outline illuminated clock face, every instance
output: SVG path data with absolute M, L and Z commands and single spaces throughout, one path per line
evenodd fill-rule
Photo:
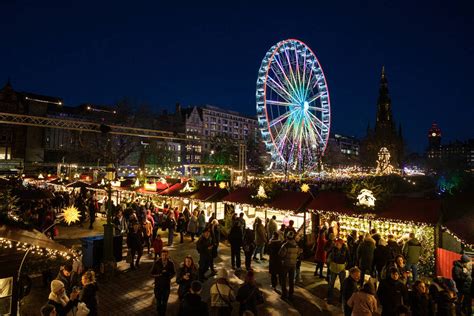
M 432 134 L 433 137 L 436 137 L 437 134 L 434 132 Z

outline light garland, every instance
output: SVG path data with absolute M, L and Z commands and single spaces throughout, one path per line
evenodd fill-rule
M 26 252 L 30 248 L 30 253 L 36 255 L 52 257 L 61 257 L 67 260 L 71 259 L 74 256 L 70 253 L 60 251 L 47 248 L 44 248 L 26 243 L 22 242 L 13 241 L 2 237 L 0 237 L 0 247 L 3 249 L 15 249 L 18 251 L 22 251 Z

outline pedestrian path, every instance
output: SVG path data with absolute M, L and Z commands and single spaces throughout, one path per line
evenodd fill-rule
M 145 250 L 139 268 L 135 270 L 130 270 L 129 265 L 124 261 L 118 263 L 115 276 L 106 281 L 100 281 L 98 294 L 100 315 L 152 315 L 156 313 L 153 288 L 154 279 L 149 275 L 153 262 L 153 257 L 147 255 Z M 256 273 L 256 280 L 265 297 L 265 303 L 259 307 L 259 315 L 283 315 L 287 316 L 300 315 L 310 315 L 314 316 L 325 315 L 342 315 L 340 307 L 328 304 L 320 297 L 325 297 L 327 289 L 327 284 L 313 276 L 314 266 L 310 263 L 303 262 L 301 270 L 302 280 L 295 288 L 294 299 L 290 302 L 285 301 L 280 298 L 280 294 L 276 292 L 271 288 L 268 270 L 268 260 L 259 262 L 252 262 L 252 266 Z M 231 284 L 236 292 L 245 277 L 245 271 L 235 272 L 230 269 L 230 249 L 225 243 L 221 243 L 218 257 L 215 262 L 216 269 L 223 267 L 228 269 Z M 174 245 L 168 248 L 170 252 L 170 258 L 174 261 L 177 270 L 186 255 L 191 255 L 197 263 L 199 257 L 195 245 L 189 238 L 185 238 L 185 242 L 181 245 L 176 238 Z M 86 228 L 73 227 L 72 229 L 67 227 L 63 228 L 60 241 L 69 245 L 81 243 L 76 238 L 96 235 L 102 224 L 100 220 L 96 225 L 96 229 L 91 231 Z M 172 316 L 177 314 L 179 306 L 177 292 L 178 285 L 173 280 L 168 307 L 168 315 Z M 33 302 L 41 302 L 48 294 L 48 290 L 39 287 L 34 289 L 32 295 L 38 298 L 29 297 L 26 304 Z M 204 301 L 209 302 L 209 289 L 214 279 L 210 278 L 203 285 L 202 296 Z M 235 303 L 232 315 L 238 315 L 238 303 Z M 163 239 L 165 246 L 167 241 L 164 235 Z M 24 308 L 31 311 L 37 308 Z M 36 315 L 31 312 L 27 315 Z

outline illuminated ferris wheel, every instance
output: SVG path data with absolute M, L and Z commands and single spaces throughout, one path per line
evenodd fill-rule
M 318 59 L 307 45 L 297 39 L 288 39 L 279 42 L 269 49 L 262 62 L 258 75 L 256 96 L 257 102 L 257 113 L 259 126 L 267 151 L 272 155 L 272 166 L 279 168 L 286 165 L 296 170 L 310 170 L 316 167 L 326 148 L 330 130 L 330 102 L 329 93 L 325 77 Z

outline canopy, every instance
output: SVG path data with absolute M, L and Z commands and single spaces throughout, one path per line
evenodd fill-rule
M 301 192 L 297 192 L 283 191 L 276 196 L 268 205 L 269 207 L 277 209 L 298 212 L 304 209 L 308 204 L 311 201 L 312 197 L 310 193 Z
M 449 221 L 444 224 L 450 231 L 460 238 L 465 242 L 471 245 L 474 245 L 474 214 L 468 214 Z
M 255 203 L 254 202 L 251 197 L 254 193 L 255 195 L 255 190 L 251 188 L 247 187 L 240 187 L 233 191 L 222 199 L 223 202 L 235 203 L 240 204 L 245 204 L 252 205 Z
M 180 182 L 178 183 L 177 183 L 160 192 L 159 195 L 170 196 L 178 196 L 180 192 L 180 190 L 184 188 L 185 184 L 184 182 Z
M 40 232 L 34 229 L 28 230 L 8 225 L 0 225 L 0 238 L 4 238 L 13 241 L 24 243 L 35 246 L 52 250 L 63 252 L 69 252 L 70 250 L 64 246 L 50 239 Z
M 377 217 L 388 219 L 393 219 L 403 221 L 409 221 L 433 225 L 438 222 L 441 210 L 441 201 L 432 199 L 409 197 L 393 197 L 382 209 L 381 211 L 377 213 Z
M 199 200 L 203 202 L 212 202 L 220 200 L 226 195 L 229 193 L 226 189 L 222 189 L 218 187 L 211 187 L 213 186 L 208 187 L 202 186 L 204 187 L 201 187 L 190 195 L 189 198 L 195 200 Z
M 93 188 L 93 186 L 89 184 L 82 181 L 76 181 L 71 183 L 67 185 L 66 186 L 66 187 L 79 188 Z
M 316 195 L 314 199 L 311 201 L 307 207 L 309 209 L 318 211 L 335 212 L 349 215 L 354 213 L 353 208 L 350 202 L 345 193 L 341 192 L 331 191 L 322 191 Z

